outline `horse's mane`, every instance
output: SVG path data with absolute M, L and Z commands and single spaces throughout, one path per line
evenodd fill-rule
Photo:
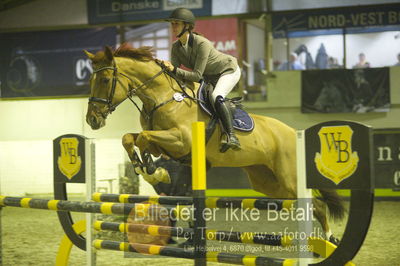
M 128 43 L 123 43 L 121 46 L 114 51 L 114 56 L 119 57 L 123 57 L 132 58 L 141 61 L 149 61 L 154 60 L 154 52 L 153 48 L 149 46 L 145 46 L 138 48 L 134 48 Z

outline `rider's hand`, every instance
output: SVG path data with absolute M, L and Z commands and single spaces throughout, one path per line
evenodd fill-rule
M 173 71 L 174 67 L 170 61 L 157 59 L 157 61 L 166 67 L 169 71 Z
M 169 71 L 173 71 L 174 67 L 170 61 L 163 61 L 165 66 L 166 66 Z

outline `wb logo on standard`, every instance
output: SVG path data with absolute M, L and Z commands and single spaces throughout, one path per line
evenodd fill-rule
M 80 156 L 78 156 L 78 146 L 79 142 L 77 138 L 61 138 L 60 143 L 61 156 L 58 157 L 58 165 L 59 169 L 68 179 L 72 179 L 79 171 L 81 167 L 82 162 Z
M 353 174 L 357 168 L 359 160 L 358 154 L 356 151 L 352 151 L 352 139 L 353 131 L 350 126 L 346 125 L 341 126 L 331 126 L 323 127 L 319 130 L 318 134 L 321 144 L 320 151 L 315 154 L 314 161 L 319 172 L 325 177 L 338 184 Z

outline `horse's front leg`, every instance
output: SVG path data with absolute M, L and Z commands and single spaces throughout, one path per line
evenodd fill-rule
M 142 175 L 147 181 L 153 185 L 155 185 L 154 180 L 165 183 L 171 183 L 171 180 L 167 170 L 160 167 L 156 167 L 151 157 L 152 154 L 157 157 L 166 152 L 170 155 L 178 157 L 182 157 L 191 151 L 184 149 L 189 145 L 184 145 L 182 134 L 180 130 L 174 128 L 167 130 L 146 130 L 141 132 L 136 139 L 136 145 L 141 152 L 143 164 L 147 166 L 146 169 L 138 169 Z
M 141 174 L 146 181 L 153 185 L 157 184 L 160 182 L 167 183 L 171 183 L 170 177 L 167 171 L 162 167 L 155 168 L 149 153 L 153 154 L 155 156 L 159 156 L 165 148 L 170 153 L 180 155 L 180 154 L 185 155 L 183 147 L 182 135 L 181 132 L 176 129 L 170 129 L 172 130 L 158 131 L 144 131 L 139 134 L 129 133 L 124 135 L 122 143 L 128 154 L 135 168 L 136 174 Z M 135 144 L 139 149 L 143 160 L 141 161 L 134 148 Z M 186 151 L 187 154 L 190 151 Z
M 168 130 L 147 130 L 143 131 L 137 136 L 136 141 L 136 145 L 140 150 L 141 152 L 146 151 L 157 157 L 161 155 L 165 151 L 177 158 L 182 157 L 190 152 L 190 145 L 185 145 L 181 131 L 176 128 L 173 128 Z
M 136 139 L 139 134 L 137 133 L 126 133 L 122 139 L 122 143 L 134 167 L 136 174 L 142 175 L 144 179 L 152 185 L 155 185 L 161 182 L 166 183 L 170 183 L 171 181 L 168 171 L 165 169 L 160 167 L 156 168 L 150 156 L 147 152 L 141 152 L 142 157 L 141 159 L 135 149 L 135 145 Z M 150 172 L 148 168 L 154 168 Z M 151 164 L 149 163 L 151 159 Z

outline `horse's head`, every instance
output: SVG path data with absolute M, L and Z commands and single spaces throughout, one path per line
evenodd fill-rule
M 86 117 L 86 122 L 95 130 L 104 126 L 108 114 L 112 113 L 118 105 L 127 98 L 131 81 L 127 76 L 119 72 L 114 58 L 113 51 L 107 46 L 104 51 L 97 52 L 95 55 L 85 51 L 86 54 L 92 62 L 93 72 L 90 83 L 91 90 Z
M 123 101 L 128 98 L 133 102 L 132 96 L 138 96 L 143 103 L 143 109 L 141 112 L 145 117 L 149 117 L 149 108 L 153 108 L 158 105 L 158 101 L 164 99 L 161 93 L 167 91 L 154 91 L 153 88 L 159 82 L 154 82 L 157 77 L 164 73 L 165 69 L 156 64 L 153 55 L 153 51 L 151 47 L 146 46 L 138 48 L 134 48 L 128 44 L 123 44 L 114 52 L 108 47 L 94 55 L 86 51 L 86 55 L 91 59 L 93 68 L 93 73 L 90 84 L 91 88 L 91 93 L 86 119 L 87 123 L 94 129 L 98 129 L 104 126 L 107 116 Z M 164 87 L 168 87 L 169 83 L 166 83 Z M 147 105 L 147 111 L 144 109 Z

